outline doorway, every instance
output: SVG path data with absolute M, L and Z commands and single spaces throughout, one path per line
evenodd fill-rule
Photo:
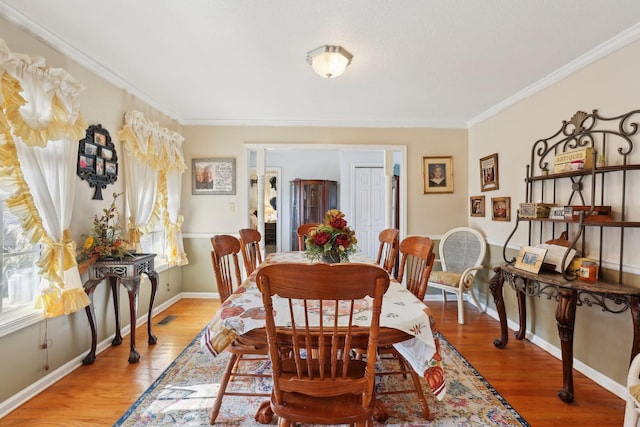
M 258 197 L 258 183 L 256 171 L 251 171 L 249 179 L 249 209 L 250 227 L 261 231 L 263 238 L 263 246 L 265 254 L 277 252 L 280 245 L 280 230 L 278 218 L 279 210 L 279 202 L 280 170 L 265 170 L 264 193 L 262 198 Z M 258 205 L 263 202 L 264 216 L 264 230 L 258 225 Z

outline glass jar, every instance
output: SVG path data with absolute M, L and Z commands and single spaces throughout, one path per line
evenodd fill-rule
M 596 262 L 587 260 L 584 260 L 581 265 L 579 272 L 579 278 L 584 281 L 594 282 L 597 280 L 598 272 L 598 267 Z

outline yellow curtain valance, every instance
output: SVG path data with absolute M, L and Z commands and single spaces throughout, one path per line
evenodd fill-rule
M 158 123 L 148 121 L 141 112 L 132 110 L 125 113 L 125 123 L 122 129 L 117 133 L 125 148 L 138 162 L 152 167 L 156 170 L 170 171 L 175 170 L 182 173 L 187 169 L 182 152 L 182 143 L 184 138 L 179 134 L 166 128 L 160 128 Z

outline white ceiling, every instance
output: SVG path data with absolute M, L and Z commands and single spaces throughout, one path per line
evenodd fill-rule
M 640 0 L 341 0 L 107 0 L 0 0 L 0 14 L 40 37 L 47 43 L 183 124 L 290 125 L 394 127 L 467 127 L 640 37 Z M 340 44 L 355 56 L 344 75 L 330 81 L 315 75 L 306 61 L 306 52 L 325 44 Z

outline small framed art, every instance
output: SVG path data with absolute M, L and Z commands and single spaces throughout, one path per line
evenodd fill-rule
M 485 217 L 485 196 L 470 196 L 470 215 L 473 217 Z
M 236 195 L 235 178 L 236 171 L 234 158 L 205 158 L 201 159 L 192 159 L 192 194 L 197 195 Z
M 480 159 L 480 169 L 481 187 L 481 191 L 488 191 L 495 190 L 499 189 L 499 181 L 498 158 L 498 154 L 497 153 L 484 157 Z
M 424 190 L 424 194 L 435 193 L 453 193 L 453 163 L 452 156 L 447 156 L 445 157 L 423 157 L 423 168 Z
M 547 249 L 529 246 L 523 246 L 520 250 L 518 255 L 516 259 L 515 267 L 529 272 L 537 274 L 541 267 L 547 251 Z
M 510 221 L 510 197 L 499 197 L 491 199 L 492 216 L 492 220 L 497 221 Z

